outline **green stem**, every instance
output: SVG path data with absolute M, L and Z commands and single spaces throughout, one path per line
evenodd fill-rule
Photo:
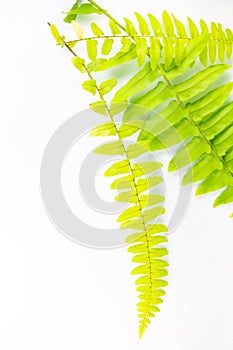
M 90 3 L 103 13 L 104 15 L 117 24 L 118 27 L 125 31 L 125 27 L 122 25 L 114 18 L 109 14 L 107 10 L 104 9 L 94 1 L 92 0 L 88 0 L 89 4 Z

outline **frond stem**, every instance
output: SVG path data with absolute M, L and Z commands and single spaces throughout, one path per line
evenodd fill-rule
M 103 8 L 99 5 L 93 0 L 88 0 L 89 4 L 90 3 L 99 10 L 107 17 L 114 22 L 115 22 L 116 25 L 120 28 L 125 31 L 125 30 L 124 26 L 120 23 L 108 13 L 108 11 Z
M 173 38 L 168 36 L 148 35 L 144 35 L 140 34 L 136 35 L 122 35 L 118 34 L 116 35 L 107 35 L 93 36 L 77 39 L 66 41 L 67 44 L 75 44 L 83 41 L 94 40 L 98 40 L 111 39 L 111 38 L 115 39 L 130 38 L 134 40 L 136 38 L 156 38 L 160 40 L 165 39 L 190 41 L 195 39 L 191 37 L 177 37 Z M 217 39 L 209 38 L 209 41 L 216 42 L 220 42 L 233 44 L 233 40 L 231 40 L 225 39 L 227 40 L 221 39 Z M 62 42 L 60 43 L 56 44 L 58 45 L 62 45 L 64 43 Z

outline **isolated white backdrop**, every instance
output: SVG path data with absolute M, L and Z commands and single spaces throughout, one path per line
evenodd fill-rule
M 171 264 L 168 293 L 161 313 L 153 323 L 141 342 L 137 336 L 137 319 L 135 310 L 136 296 L 133 280 L 129 275 L 131 267 L 130 257 L 124 249 L 103 252 L 84 248 L 72 243 L 56 231 L 45 214 L 40 198 L 39 179 L 40 162 L 45 147 L 51 135 L 66 119 L 87 107 L 90 98 L 80 87 L 80 77 L 69 62 L 69 54 L 56 48 L 48 30 L 47 21 L 58 23 L 62 20 L 61 10 L 68 10 L 72 0 L 31 1 L 1 0 L 0 6 L 1 60 L 0 70 L 1 98 L 0 108 L 1 112 L 0 142 L 1 156 L 0 207 L 1 216 L 0 227 L 0 348 L 6 350 L 66 350 L 118 349 L 199 350 L 233 350 L 233 325 L 233 241 L 232 222 L 228 217 L 231 208 L 211 209 L 212 196 L 194 199 L 185 220 L 176 233 L 171 236 L 169 246 Z M 209 21 L 214 20 L 232 28 L 233 3 L 229 0 L 196 0 L 192 2 L 183 0 L 141 1 L 120 0 L 113 2 L 100 0 L 101 4 L 110 9 L 119 18 L 136 10 L 143 13 L 155 11 L 159 16 L 163 8 L 183 19 L 188 13 L 195 19 L 202 17 Z

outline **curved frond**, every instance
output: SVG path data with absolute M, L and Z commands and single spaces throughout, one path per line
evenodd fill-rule
M 233 182 L 233 160 L 233 128 L 232 123 L 233 107 L 233 103 L 227 101 L 233 88 L 233 83 L 229 83 L 210 89 L 211 84 L 216 83 L 218 79 L 231 66 L 224 64 L 217 64 L 208 67 L 200 71 L 178 83 L 169 84 L 166 89 L 170 87 L 171 97 L 172 101 L 162 109 L 160 113 L 149 120 L 146 129 L 151 132 L 140 132 L 139 141 L 150 141 L 150 149 L 155 150 L 164 149 L 181 143 L 180 147 L 169 165 L 169 171 L 174 171 L 192 164 L 182 180 L 184 185 L 194 182 L 202 181 L 197 190 L 197 195 L 202 194 L 220 189 L 225 189 L 215 202 L 214 206 L 233 202 L 231 193 Z M 163 99 L 155 94 L 153 99 L 148 99 L 150 92 L 147 92 L 132 102 L 141 105 L 152 111 L 160 105 L 166 104 L 167 96 Z M 156 88 L 152 89 L 153 93 L 160 89 L 161 83 L 165 87 L 164 83 L 158 82 Z M 131 118 L 128 108 L 125 114 L 126 120 Z
M 135 121 L 116 127 L 114 122 L 101 125 L 92 130 L 91 135 L 98 136 L 103 136 L 118 135 L 118 140 L 109 142 L 100 147 L 95 150 L 96 153 L 112 155 L 125 155 L 126 159 L 116 161 L 105 172 L 105 176 L 112 177 L 118 177 L 112 182 L 111 189 L 120 191 L 114 200 L 121 202 L 128 203 L 128 207 L 119 216 L 117 221 L 120 223 L 122 229 L 132 229 L 138 231 L 129 236 L 126 241 L 129 245 L 128 251 L 133 254 L 133 262 L 137 263 L 137 267 L 133 269 L 132 275 L 138 275 L 136 283 L 139 294 L 139 303 L 137 304 L 140 323 L 140 328 L 139 332 L 141 337 L 151 319 L 156 313 L 160 311 L 159 306 L 162 302 L 162 298 L 165 294 L 163 289 L 167 284 L 166 280 L 168 263 L 164 258 L 169 253 L 164 245 L 167 241 L 166 233 L 167 229 L 164 225 L 154 222 L 155 219 L 160 217 L 165 211 L 161 205 L 164 201 L 164 197 L 160 194 L 150 193 L 150 189 L 154 188 L 164 180 L 160 176 L 156 175 L 156 171 L 160 169 L 162 164 L 154 161 L 138 162 L 137 157 L 146 152 L 145 146 L 138 143 L 126 146 L 123 140 L 140 131 L 142 125 L 142 121 Z

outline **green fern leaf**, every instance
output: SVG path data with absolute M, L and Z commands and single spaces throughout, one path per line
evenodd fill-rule
M 124 155 L 124 149 L 122 145 L 121 141 L 117 141 L 113 142 L 109 142 L 99 147 L 94 150 L 94 153 L 108 155 Z
M 94 35 L 98 37 L 99 36 L 104 35 L 104 33 L 97 24 L 93 22 L 92 24 L 91 22 L 91 28 Z
M 115 125 L 113 122 L 109 122 L 98 126 L 93 129 L 92 130 L 90 133 L 91 136 L 115 136 L 117 133 Z
M 109 79 L 101 83 L 99 87 L 99 90 L 102 96 L 109 93 L 117 84 L 117 80 L 114 78 L 110 78 L 112 79 Z
M 103 44 L 102 47 L 101 51 L 102 55 L 109 55 L 109 54 L 111 51 L 113 46 L 114 40 L 110 38 L 106 39 L 105 39 Z
M 94 80 L 88 80 L 86 81 L 82 84 L 82 86 L 83 88 L 88 91 L 94 95 L 96 94 L 97 87 L 96 85 L 96 81 Z
M 233 186 L 228 186 L 217 198 L 214 203 L 214 207 L 220 206 L 221 205 L 228 204 L 233 202 Z
M 123 36 L 121 40 L 122 46 L 120 51 L 123 52 L 128 52 L 130 49 L 132 43 L 131 39 L 124 37 Z
M 112 35 L 114 35 L 121 34 L 121 30 L 119 28 L 113 20 L 109 20 L 109 25 Z
M 146 36 L 150 35 L 150 32 L 147 24 L 145 20 L 139 13 L 135 12 L 135 15 L 139 25 L 139 30 L 141 34 Z
M 129 52 L 119 52 L 115 55 L 107 60 L 108 59 L 100 59 L 95 61 L 88 64 L 88 69 L 95 72 L 100 71 L 107 70 L 114 67 L 119 66 L 129 61 L 134 60 L 137 56 L 135 46 L 136 45 L 132 43 L 128 51 Z
M 181 101 L 186 101 L 191 99 L 207 89 L 210 84 L 211 84 L 218 79 L 217 78 L 221 76 L 225 70 L 226 70 L 232 67 L 229 65 L 219 64 L 221 65 L 216 65 L 210 66 L 207 68 L 196 74 L 192 77 L 181 83 L 174 86 L 174 89 L 176 93 L 179 97 Z
M 150 62 L 152 71 L 156 71 L 158 68 L 158 64 L 160 59 L 161 53 L 161 44 L 158 38 L 152 37 L 150 39 Z
M 147 42 L 145 38 L 143 38 L 137 37 L 136 39 L 135 37 L 136 43 L 136 49 L 137 55 L 138 65 L 140 68 L 143 64 L 147 55 Z
M 163 23 L 166 34 L 169 37 L 167 38 L 171 38 L 175 37 L 174 31 L 174 27 L 173 22 L 169 14 L 168 14 L 165 10 L 162 15 Z
M 137 31 L 136 31 L 135 27 L 130 19 L 124 17 L 124 20 L 126 25 L 125 30 L 128 35 L 129 33 L 129 36 L 133 37 L 138 35 Z
M 112 101 L 113 102 L 123 102 L 127 101 L 128 98 L 132 96 L 138 92 L 143 90 L 144 89 L 156 80 L 157 76 L 158 78 L 160 74 L 161 73 L 152 71 L 150 63 L 148 63 L 138 72 L 121 88 L 117 91 Z
M 148 14 L 148 17 L 153 31 L 155 35 L 157 35 L 159 37 L 163 37 L 164 35 L 162 28 L 162 27 L 159 21 L 154 15 L 150 14 Z

